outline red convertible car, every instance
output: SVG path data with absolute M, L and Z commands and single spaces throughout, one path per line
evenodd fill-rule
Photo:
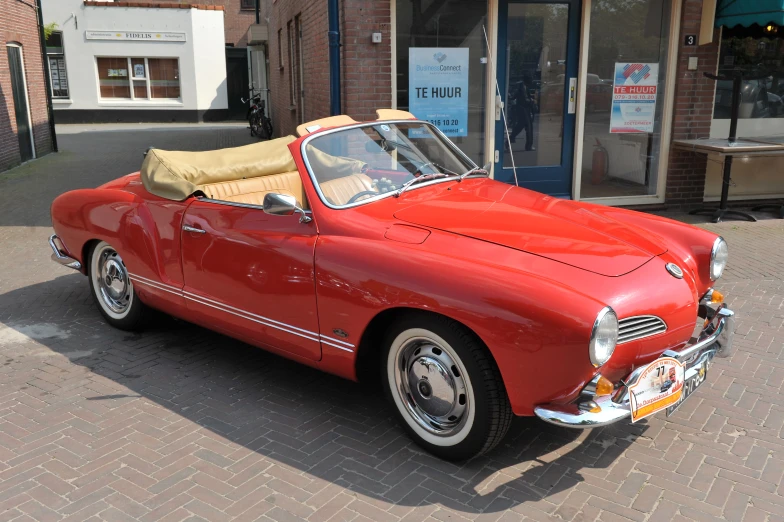
M 377 121 L 360 123 L 342 115 L 300 125 L 299 134 L 237 148 L 204 152 L 149 150 L 140 171 L 95 188 L 61 194 L 52 205 L 54 260 L 85 274 L 100 312 L 112 326 L 139 329 L 150 309 L 157 309 L 300 362 L 349 379 L 379 379 L 403 427 L 418 444 L 444 459 L 461 460 L 489 450 L 501 441 L 514 415 L 537 417 L 562 426 L 588 428 L 620 421 L 633 421 L 663 409 L 674 410 L 702 381 L 713 357 L 730 355 L 735 318 L 714 286 L 728 261 L 726 241 L 710 232 L 653 215 L 555 198 L 492 180 L 436 128 L 402 111 L 379 110 Z M 662 391 L 649 376 L 674 371 L 687 385 Z

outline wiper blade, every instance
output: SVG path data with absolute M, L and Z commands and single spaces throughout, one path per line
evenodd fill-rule
M 423 175 L 414 178 L 403 184 L 399 190 L 395 193 L 395 197 L 399 197 L 402 193 L 409 189 L 410 187 L 418 182 L 424 181 L 428 181 L 439 178 L 445 177 L 449 177 L 449 175 L 442 173 L 432 173 L 430 174 Z
M 460 175 L 458 181 L 462 181 L 468 176 L 474 174 L 482 174 L 489 177 L 489 172 L 490 162 L 482 167 L 475 167 Z

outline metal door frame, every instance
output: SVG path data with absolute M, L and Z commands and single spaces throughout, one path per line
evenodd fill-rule
M 508 9 L 509 3 L 530 4 L 569 4 L 569 12 L 567 34 L 567 55 L 570 59 L 564 76 L 567 81 L 564 90 L 564 115 L 561 162 L 561 166 L 525 167 L 517 167 L 519 181 L 521 169 L 533 169 L 562 170 L 565 176 L 563 180 L 539 188 L 551 188 L 548 192 L 555 196 L 572 198 L 574 171 L 574 155 L 576 143 L 577 109 L 574 113 L 568 114 L 569 97 L 568 78 L 578 78 L 577 87 L 579 91 L 580 53 L 581 32 L 580 27 L 583 13 L 581 0 L 499 0 L 497 10 L 496 65 L 495 69 L 499 90 L 506 106 L 507 58 L 507 33 Z M 504 119 L 500 119 L 495 122 L 494 148 L 499 152 L 499 162 L 494 163 L 494 179 L 514 184 L 514 175 L 511 168 L 505 169 L 503 165 L 505 151 L 502 143 L 506 141 L 506 132 Z M 580 99 L 575 91 L 575 109 Z
M 27 87 L 25 66 L 23 52 L 23 46 L 15 42 L 8 42 L 5 47 L 14 47 L 19 49 L 19 54 L 21 70 L 23 93 L 27 111 L 29 137 L 31 145 L 32 155 L 31 160 L 37 158 L 33 129 L 33 123 L 30 104 Z M 13 79 L 11 83 L 13 90 Z M 9 64 L 9 72 L 10 70 L 10 62 Z M 13 98 L 13 91 L 12 93 L 12 100 Z M 20 158 L 21 156 L 21 149 L 20 151 Z

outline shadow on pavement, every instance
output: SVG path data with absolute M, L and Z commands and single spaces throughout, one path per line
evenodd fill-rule
M 282 463 L 310 477 L 321 479 L 384 503 L 406 506 L 438 504 L 463 513 L 497 512 L 508 509 L 552 512 L 570 489 L 584 480 L 584 474 L 610 467 L 637 437 L 648 429 L 645 423 L 613 426 L 588 432 L 558 428 L 530 418 L 516 418 L 506 440 L 490 454 L 458 466 L 436 459 L 418 449 L 397 426 L 381 395 L 355 383 L 330 376 L 188 323 L 162 317 L 159 324 L 142 333 L 132 334 L 114 329 L 103 321 L 89 294 L 87 280 L 77 273 L 0 295 L 0 351 L 6 360 L 0 368 L 0 396 L 19 389 L 50 405 L 62 403 L 64 411 L 87 410 L 98 416 L 119 408 L 138 408 L 138 396 L 160 406 L 169 423 L 179 416 L 271 461 Z M 9 379 L 16 364 L 31 369 L 27 383 Z M 52 363 L 63 375 L 42 380 L 39 368 Z M 561 493 L 562 499 L 541 502 Z

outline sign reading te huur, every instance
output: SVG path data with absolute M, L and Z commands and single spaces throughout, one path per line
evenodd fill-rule
M 431 122 L 449 137 L 467 136 L 468 102 L 469 48 L 409 48 L 409 111 L 419 119 Z
M 162 42 L 186 42 L 186 32 L 172 32 L 124 31 L 111 31 L 85 30 L 85 39 L 90 40 L 151 41 Z
M 658 83 L 659 63 L 616 63 L 613 86 L 613 92 L 610 127 L 610 133 L 653 133 Z

